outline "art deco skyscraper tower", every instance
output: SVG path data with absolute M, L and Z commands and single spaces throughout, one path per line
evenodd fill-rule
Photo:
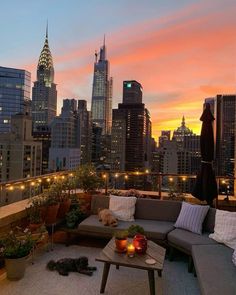
M 98 126 L 102 128 L 102 134 L 107 135 L 111 134 L 112 114 L 112 79 L 109 75 L 109 62 L 106 58 L 106 53 L 105 36 L 103 45 L 100 49 L 99 58 L 97 53 L 95 54 L 94 73 L 93 83 L 92 100 L 92 106 L 91 110 L 92 114 L 92 121 Z
M 33 131 L 33 137 L 37 140 L 42 142 L 42 172 L 43 174 L 48 172 L 48 164 L 49 150 L 51 143 L 51 137 L 50 124 L 56 115 L 57 103 L 57 94 L 56 85 L 54 82 L 54 72 L 53 61 L 49 46 L 48 39 L 48 27 L 46 30 L 46 35 L 44 45 L 39 58 L 37 69 L 37 81 L 35 81 L 32 91 L 32 109 Z
M 32 110 L 33 128 L 33 132 L 48 132 L 49 128 L 49 124 L 56 115 L 57 101 L 57 96 L 56 85 L 54 82 L 54 70 L 52 57 L 49 46 L 48 39 L 48 28 L 46 34 L 44 45 L 39 58 L 37 69 L 37 81 L 35 81 L 32 91 Z

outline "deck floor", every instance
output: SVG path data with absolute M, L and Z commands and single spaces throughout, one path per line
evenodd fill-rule
M 43 248 L 37 251 L 34 265 L 29 261 L 25 276 L 22 280 L 14 282 L 4 279 L 0 281 L 1 295 L 79 295 L 94 295 L 99 294 L 103 268 L 103 264 L 94 260 L 106 242 L 105 241 L 91 240 L 83 240 L 68 247 L 62 244 L 55 244 L 54 250 L 47 252 Z M 179 255 L 174 262 L 165 261 L 162 279 L 155 275 L 156 289 L 156 294 L 173 295 L 199 295 L 200 293 L 197 278 L 187 272 L 187 259 L 184 255 Z M 133 269 L 122 267 L 118 270 L 112 265 L 108 279 L 105 294 L 114 295 L 149 295 L 148 277 L 146 271 L 137 269 Z M 47 262 L 52 259 L 58 259 L 68 257 L 80 257 L 78 256 L 88 256 L 90 265 L 97 266 L 97 270 L 92 277 L 76 273 L 72 273 L 67 277 L 60 276 L 57 272 L 51 272 L 46 269 Z

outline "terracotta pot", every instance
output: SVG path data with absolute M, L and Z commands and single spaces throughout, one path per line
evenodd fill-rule
M 5 258 L 5 265 L 6 269 L 7 277 L 9 280 L 19 280 L 24 277 L 25 270 L 26 268 L 26 263 L 28 256 L 24 256 L 26 257 L 18 258 Z
M 65 200 L 64 200 L 60 203 L 57 215 L 57 218 L 61 219 L 65 218 L 66 214 L 66 212 L 67 214 L 69 210 L 71 205 L 71 199 L 67 199 Z
M 46 217 L 47 211 L 47 207 L 45 206 L 43 206 L 39 208 L 42 221 L 44 222 Z
M 56 223 L 58 210 L 59 208 L 59 202 L 58 204 L 54 204 L 54 205 L 47 206 L 47 213 L 45 219 L 45 223 L 46 225 L 50 225 Z
M 91 211 L 91 203 L 92 195 L 89 193 L 80 193 L 79 195 L 78 193 L 79 204 L 80 204 L 82 208 L 84 208 L 85 213 L 87 213 Z
M 37 231 L 37 229 L 39 229 L 42 225 L 42 223 L 37 223 L 39 224 L 34 223 L 30 223 L 29 226 L 30 231 L 33 232 Z
M 126 251 L 127 245 L 127 238 L 123 239 L 115 239 L 116 247 L 118 252 L 122 252 Z

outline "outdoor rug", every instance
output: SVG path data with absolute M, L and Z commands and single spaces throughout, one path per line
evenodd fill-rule
M 0 281 L 0 294 L 3 295 L 95 295 L 99 294 L 103 269 L 103 263 L 95 261 L 96 257 L 102 249 L 99 248 L 85 247 L 75 245 L 68 247 L 62 245 L 56 244 L 54 250 L 47 252 L 43 250 L 38 251 L 33 265 L 29 262 L 24 278 L 19 281 L 10 281 L 6 279 Z M 162 278 L 158 277 L 157 273 L 155 274 L 156 294 L 171 295 L 199 295 L 200 293 L 197 278 L 192 274 L 188 273 L 187 268 L 187 261 L 182 258 L 170 263 L 166 258 Z M 104 294 L 111 295 L 149 295 L 149 288 L 147 271 L 143 270 L 122 267 L 118 270 L 113 266 L 111 266 Z M 46 269 L 47 262 L 52 259 L 56 260 L 67 257 L 75 258 L 81 256 L 85 256 L 89 257 L 89 264 L 98 268 L 91 277 L 82 274 L 74 273 L 70 273 L 68 277 L 60 276 L 56 271 L 51 272 Z

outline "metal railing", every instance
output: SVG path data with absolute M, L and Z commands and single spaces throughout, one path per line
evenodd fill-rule
M 124 189 L 128 190 L 129 188 L 141 190 L 157 192 L 157 196 L 161 198 L 164 191 L 169 194 L 174 193 L 180 194 L 191 193 L 191 191 L 195 182 L 196 175 L 182 174 L 165 174 L 154 172 L 150 172 L 147 170 L 143 172 L 134 171 L 117 172 L 119 171 L 101 171 L 97 172 L 103 179 L 105 192 L 107 195 L 109 189 L 117 190 Z M 62 171 L 28 178 L 8 181 L 0 183 L 0 205 L 4 205 L 20 200 L 32 197 L 42 192 L 44 188 L 46 188 L 54 181 L 59 181 L 70 177 L 74 177 L 74 171 Z M 227 199 L 230 195 L 234 195 L 234 177 L 224 176 L 217 176 L 218 193 L 225 195 Z

